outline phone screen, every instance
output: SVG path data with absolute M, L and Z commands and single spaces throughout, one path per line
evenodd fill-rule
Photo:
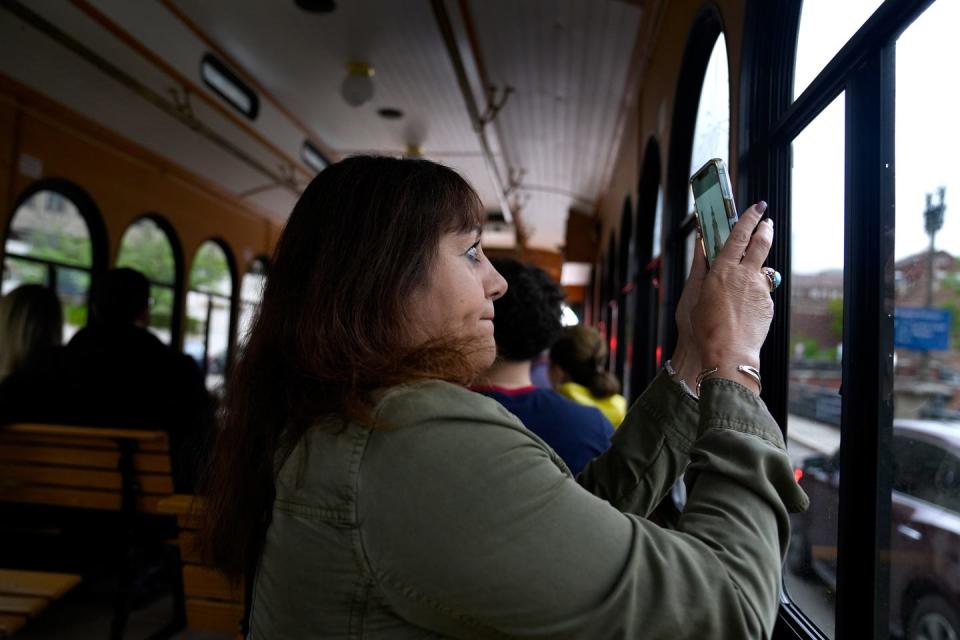
M 720 174 L 716 165 L 711 164 L 706 170 L 699 173 L 697 178 L 692 183 L 695 205 L 699 219 L 705 253 L 709 263 L 712 263 L 730 234 L 730 230 L 736 219 L 729 219 L 725 199 L 732 201 L 729 184 L 725 175 Z M 732 206 L 731 211 L 736 211 Z

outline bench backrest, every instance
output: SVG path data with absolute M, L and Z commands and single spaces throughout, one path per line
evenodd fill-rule
M 192 629 L 233 633 L 238 633 L 245 613 L 243 588 L 232 585 L 225 575 L 202 562 L 197 542 L 197 531 L 204 507 L 203 498 L 185 495 L 175 495 L 160 502 L 160 512 L 177 515 L 184 590 L 188 628 Z
M 120 512 L 126 504 L 140 512 L 158 513 L 157 502 L 173 493 L 168 437 L 164 432 L 53 425 L 16 424 L 0 426 L 0 502 L 29 503 Z

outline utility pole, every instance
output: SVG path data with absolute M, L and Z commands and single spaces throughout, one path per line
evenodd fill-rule
M 945 196 L 945 187 L 940 186 L 938 190 L 939 201 L 937 205 L 933 203 L 933 194 L 926 193 L 926 207 L 924 212 L 925 224 L 925 229 L 930 239 L 927 258 L 927 269 L 925 307 L 929 309 L 933 308 L 935 246 L 935 235 L 942 228 L 944 221 L 945 206 L 944 202 Z M 921 368 L 921 378 L 930 379 L 930 350 L 923 352 Z

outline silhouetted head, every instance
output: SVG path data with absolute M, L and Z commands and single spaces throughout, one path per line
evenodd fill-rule
M 97 322 L 110 325 L 132 325 L 145 316 L 149 308 L 150 286 L 146 277 L 138 271 L 128 268 L 115 268 L 106 273 L 94 292 L 94 317 Z

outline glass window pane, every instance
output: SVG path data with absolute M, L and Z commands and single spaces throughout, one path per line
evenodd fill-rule
M 259 259 L 252 262 L 249 268 L 243 277 L 241 284 L 241 300 L 248 303 L 259 304 L 263 294 L 263 290 L 266 282 L 266 264 Z
M 26 256 L 88 268 L 92 266 L 92 245 L 87 225 L 74 203 L 61 194 L 51 191 L 39 191 L 18 207 L 14 214 L 5 245 L 6 254 Z
M 266 282 L 266 263 L 261 259 L 256 259 L 250 266 L 241 283 L 241 300 L 238 323 L 238 340 L 240 344 L 245 343 L 256 312 L 261 300 Z
M 189 285 L 190 290 L 222 295 L 228 297 L 232 295 L 232 287 L 231 274 L 228 259 L 222 248 L 214 242 L 208 241 L 202 244 L 195 255 L 190 274 Z
M 163 342 L 167 344 L 172 344 L 172 329 L 174 302 L 174 288 L 151 284 L 150 291 L 151 303 L 148 329 Z
M 792 189 L 791 196 L 792 228 L 779 230 L 791 233 L 792 259 L 788 276 L 791 280 L 790 319 L 790 348 L 788 450 L 803 488 L 811 498 L 810 510 L 794 517 L 792 538 L 784 580 L 787 594 L 828 637 L 834 636 L 839 471 L 835 458 L 840 439 L 840 398 L 843 302 L 844 236 L 844 121 L 845 97 L 842 93 L 792 142 Z
M 116 266 L 132 268 L 144 274 L 148 279 L 157 284 L 175 285 L 176 269 L 173 250 L 168 236 L 154 220 L 147 218 L 141 218 L 128 227 L 121 240 L 119 253 Z
M 87 324 L 88 312 L 88 296 L 91 280 L 89 271 L 59 267 L 56 270 L 56 291 L 61 302 L 64 320 L 63 332 L 64 344 L 68 342 L 76 332 Z
M 189 291 L 187 297 L 187 324 L 184 342 L 184 351 L 193 358 L 204 373 L 208 390 L 219 393 L 223 385 L 229 339 L 229 319 L 230 307 L 229 300 L 221 297 L 193 291 Z
M 794 97 L 799 96 L 802 92 L 882 3 L 883 0 L 845 0 L 838 2 L 831 0 L 805 0 L 802 5 L 798 35 L 794 84 Z
M 955 33 L 960 17 L 960 4 L 952 0 L 937 0 L 903 32 L 896 44 L 896 191 L 894 367 L 894 480 L 891 500 L 889 588 L 891 628 L 910 637 L 960 637 L 960 596 L 956 590 L 918 590 L 915 585 L 957 585 L 960 550 L 960 345 L 960 209 L 960 179 L 956 170 L 956 150 L 960 144 L 960 130 L 956 125 L 955 106 L 960 95 L 956 84 L 932 72 L 960 56 L 960 43 Z
M 720 34 L 713 49 L 705 73 L 700 96 L 694 132 L 690 176 L 711 158 L 721 158 L 729 164 L 729 81 L 727 53 L 724 35 Z M 687 212 L 693 212 L 693 195 L 688 189 L 688 199 Z
M 48 268 L 45 264 L 15 258 L 7 257 L 4 264 L 2 287 L 2 295 L 6 294 L 22 284 L 37 284 L 46 285 Z

